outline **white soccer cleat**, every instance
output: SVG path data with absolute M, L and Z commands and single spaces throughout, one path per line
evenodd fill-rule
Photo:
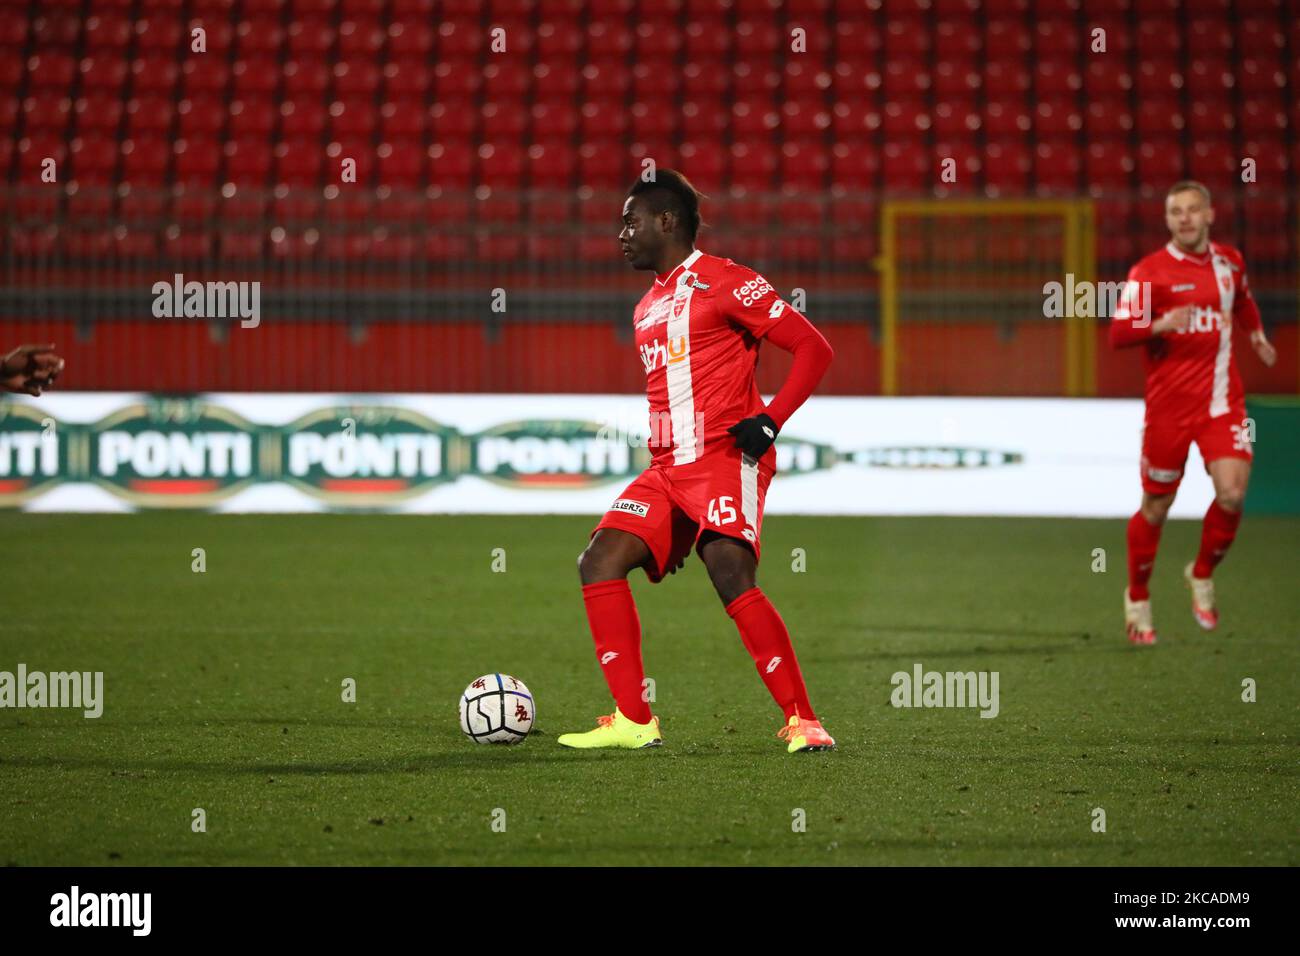
M 1158 641 L 1153 624 L 1150 600 L 1135 601 L 1130 598 L 1127 587 L 1124 593 L 1124 608 L 1127 634 L 1130 643 L 1140 646 L 1153 645 Z
M 1193 575 L 1194 562 L 1190 562 L 1184 569 L 1184 577 L 1192 593 L 1192 609 L 1195 620 L 1202 629 L 1207 631 L 1214 630 L 1217 626 L 1219 618 L 1216 603 L 1214 582 L 1212 578 L 1198 578 Z

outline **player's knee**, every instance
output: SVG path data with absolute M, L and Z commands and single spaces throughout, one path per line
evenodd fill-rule
M 1244 485 L 1232 485 L 1216 491 L 1216 502 L 1222 510 L 1232 513 L 1240 512 L 1244 505 L 1245 494 L 1246 490 Z
M 722 602 L 727 605 L 755 586 L 755 577 L 752 569 L 747 563 L 728 555 L 720 558 L 716 558 L 708 564 L 708 570 L 711 581 Z
M 609 580 L 619 575 L 610 575 L 608 571 L 610 564 L 604 550 L 593 542 L 578 555 L 577 566 L 580 579 L 583 584 L 590 584 L 605 580 Z
M 1147 496 L 1142 503 L 1141 510 L 1143 517 L 1150 525 L 1161 525 L 1165 522 L 1170 508 L 1174 499 L 1174 495 L 1163 495 L 1159 496 Z

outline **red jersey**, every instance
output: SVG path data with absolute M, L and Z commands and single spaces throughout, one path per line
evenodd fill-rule
M 741 420 L 761 413 L 765 409 L 754 380 L 761 337 L 793 310 L 763 277 L 743 265 L 696 250 L 667 274 L 657 276 L 634 310 L 635 341 L 646 372 L 650 419 L 650 447 L 655 465 L 681 465 L 735 445 L 727 429 Z
M 1144 344 L 1146 420 L 1172 424 L 1189 424 L 1231 412 L 1244 415 L 1244 390 L 1232 352 L 1232 334 L 1234 323 L 1248 333 L 1261 327 L 1260 313 L 1250 291 L 1241 254 L 1229 245 L 1211 242 L 1205 255 L 1188 254 L 1172 243 L 1142 259 L 1130 271 L 1109 331 L 1112 346 Z M 1149 328 L 1153 321 L 1179 306 L 1193 306 L 1193 315 L 1187 329 L 1154 337 Z

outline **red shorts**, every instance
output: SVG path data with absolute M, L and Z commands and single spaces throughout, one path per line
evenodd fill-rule
M 746 541 L 759 557 L 761 525 L 767 488 L 775 472 L 775 451 L 773 447 L 758 461 L 744 457 L 736 448 L 711 453 L 694 462 L 682 465 L 652 464 L 623 491 L 592 532 L 608 527 L 633 534 L 645 543 L 652 553 L 652 567 L 645 568 L 648 579 L 656 583 L 688 557 L 703 532 L 709 531 Z
M 1239 409 L 1217 417 L 1204 419 L 1194 423 L 1178 425 L 1147 421 L 1143 429 L 1141 467 L 1142 487 L 1148 494 L 1163 495 L 1175 492 L 1180 483 L 1191 443 L 1195 442 L 1206 465 L 1219 458 L 1238 458 L 1250 461 L 1253 456 L 1250 441 L 1245 434 L 1245 409 Z

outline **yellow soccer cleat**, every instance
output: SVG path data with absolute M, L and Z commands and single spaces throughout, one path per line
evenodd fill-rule
M 818 720 L 805 719 L 797 715 L 790 717 L 788 724 L 777 732 L 777 736 L 788 741 L 788 753 L 835 750 L 835 741 L 824 729 Z
M 614 714 L 597 717 L 597 727 L 589 732 L 563 734 L 556 740 L 559 745 L 576 749 L 612 748 L 637 749 L 660 746 L 662 742 L 658 718 L 653 716 L 647 724 L 639 724 L 622 715 L 616 706 Z
M 1201 628 L 1207 631 L 1214 630 L 1217 626 L 1219 617 L 1216 605 L 1214 582 L 1212 578 L 1198 578 L 1193 575 L 1194 563 L 1188 563 L 1184 570 L 1184 576 L 1192 594 L 1192 607 L 1195 620 Z

